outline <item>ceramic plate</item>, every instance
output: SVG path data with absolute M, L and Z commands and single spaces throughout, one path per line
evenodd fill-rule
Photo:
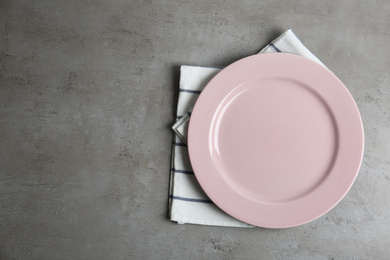
M 356 178 L 362 160 L 364 139 L 361 117 L 353 98 L 341 81 L 329 70 L 311 60 L 296 55 L 276 53 L 256 55 L 237 61 L 223 70 L 209 82 L 197 101 L 191 116 L 189 128 L 188 145 L 191 163 L 197 179 L 209 198 L 225 212 L 240 220 L 253 225 L 271 228 L 281 228 L 301 225 L 317 218 L 329 211 L 345 196 Z

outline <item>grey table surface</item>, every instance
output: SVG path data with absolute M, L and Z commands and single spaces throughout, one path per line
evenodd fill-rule
M 43 1 L 1 0 L 0 5 L 0 223 L 0 259 L 388 259 L 390 255 L 390 78 L 390 1 L 250 1 L 151 1 L 101 1 Z M 365 152 L 361 170 L 350 192 L 335 208 L 321 218 L 302 226 L 280 230 L 259 228 L 247 229 L 175 224 L 169 221 L 167 203 L 172 135 L 171 126 L 175 119 L 175 106 L 178 94 L 179 68 L 181 64 L 223 66 L 256 52 L 290 26 L 305 45 L 327 65 L 346 85 L 355 99 L 362 115 L 365 132 Z

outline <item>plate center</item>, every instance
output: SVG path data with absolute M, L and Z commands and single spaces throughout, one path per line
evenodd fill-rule
M 235 89 L 223 100 L 215 114 L 211 131 L 212 155 L 223 178 L 231 187 L 248 198 L 266 203 L 282 203 L 294 200 L 303 196 L 316 188 L 326 177 L 330 171 L 337 152 L 337 129 L 331 111 L 321 97 L 310 88 L 302 83 L 282 78 L 266 79 L 247 81 Z

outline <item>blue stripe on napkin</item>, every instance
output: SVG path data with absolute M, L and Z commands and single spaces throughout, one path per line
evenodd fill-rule
M 169 198 L 179 200 L 191 202 L 204 203 L 209 203 L 213 204 L 214 203 L 210 200 L 202 199 L 197 199 L 182 197 L 170 195 Z
M 174 143 L 175 146 L 187 147 L 187 144 L 183 143 Z
M 171 167 L 171 171 L 176 172 L 174 173 L 178 173 L 187 174 L 194 175 L 194 172 L 192 171 L 183 170 L 172 168 Z
M 202 91 L 194 90 L 180 88 L 179 90 L 180 92 L 184 92 L 194 94 L 200 94 L 201 92 Z
M 275 46 L 275 44 L 271 43 L 268 45 L 271 46 L 275 51 L 280 52 L 281 52 L 280 49 Z

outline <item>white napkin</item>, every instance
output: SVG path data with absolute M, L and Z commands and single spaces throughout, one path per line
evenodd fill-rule
M 204 192 L 198 183 L 193 173 L 188 154 L 187 144 L 187 133 L 190 116 L 195 103 L 200 93 L 207 84 L 222 68 L 217 68 L 190 66 L 182 65 L 180 71 L 180 85 L 177 112 L 177 121 L 172 127 L 175 132 L 172 154 L 169 199 L 169 203 L 170 219 L 181 224 L 187 223 L 196 224 L 221 226 L 244 227 L 250 227 L 252 226 L 233 218 L 214 205 Z M 260 51 L 260 53 L 279 52 L 294 54 L 306 57 L 324 66 L 326 66 L 307 49 L 290 29 L 289 29 Z

